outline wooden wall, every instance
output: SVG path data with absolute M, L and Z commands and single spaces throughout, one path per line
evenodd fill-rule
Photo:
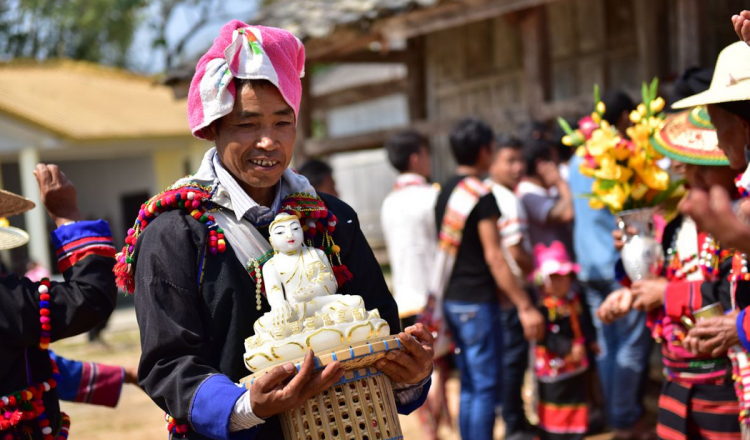
M 531 10 L 485 20 L 425 35 L 425 70 L 427 117 L 434 121 L 449 121 L 468 116 L 478 116 L 488 121 L 496 130 L 513 131 L 533 114 L 537 118 L 550 119 L 554 116 L 578 117 L 588 111 L 594 84 L 599 84 L 603 90 L 617 88 L 626 90 L 638 101 L 641 82 L 659 76 L 668 92 L 668 83 L 678 77 L 684 68 L 697 65 L 708 67 L 713 65 L 720 50 L 735 40 L 729 17 L 748 6 L 741 0 L 706 1 L 702 0 L 559 0 Z M 445 126 L 441 133 L 433 137 L 436 177 L 440 178 L 450 173 L 453 166 L 445 134 L 449 128 Z M 530 36 L 540 38 L 541 43 L 529 43 L 529 34 L 521 24 L 529 16 L 523 14 L 539 14 L 536 18 L 546 24 L 546 29 Z M 528 70 L 529 47 L 540 50 L 543 58 L 539 72 Z M 540 85 L 528 83 L 528 78 L 549 79 L 541 94 L 527 93 L 529 88 Z
M 481 117 L 491 122 L 495 129 L 502 130 L 512 129 L 525 118 L 525 98 L 523 93 L 523 77 L 521 40 L 517 25 L 512 24 L 506 17 L 498 17 L 468 25 L 429 34 L 425 39 L 427 114 L 430 120 L 448 121 L 471 115 Z M 454 166 L 449 149 L 446 136 L 440 135 L 432 138 L 435 179 L 442 180 Z

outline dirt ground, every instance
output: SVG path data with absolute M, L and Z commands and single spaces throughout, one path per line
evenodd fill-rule
M 139 389 L 133 386 L 125 386 L 117 408 L 113 409 L 84 404 L 63 402 L 62 408 L 71 418 L 71 438 L 75 440 L 134 440 L 165 439 L 167 434 L 164 419 L 164 413 Z M 104 334 L 106 345 L 96 343 L 91 344 L 82 336 L 55 343 L 52 348 L 61 355 L 74 359 L 86 360 L 118 365 L 137 365 L 140 353 L 139 337 L 133 309 L 119 309 L 114 314 Z M 409 416 L 401 416 L 402 431 L 405 439 L 420 439 L 424 437 L 419 418 L 413 414 Z M 452 416 L 457 415 L 459 386 L 457 378 L 448 381 L 449 406 Z M 460 440 L 458 433 L 444 427 L 440 432 L 442 440 Z M 496 438 L 503 438 L 503 426 L 501 420 L 496 426 Z M 608 434 L 594 438 L 607 439 Z

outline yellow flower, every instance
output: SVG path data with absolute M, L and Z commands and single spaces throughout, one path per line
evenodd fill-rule
M 633 171 L 626 167 L 619 165 L 614 157 L 610 155 L 600 157 L 599 168 L 594 174 L 596 178 L 604 180 L 609 180 L 621 182 L 626 182 L 633 176 Z
M 652 116 L 649 120 L 649 125 L 652 130 L 654 130 L 658 128 L 662 123 L 663 122 L 661 119 L 654 116 Z
M 669 174 L 657 166 L 654 161 L 647 159 L 645 151 L 633 156 L 629 159 L 629 165 L 648 187 L 656 190 L 663 191 L 667 189 L 669 185 Z
M 635 144 L 640 146 L 644 144 L 649 143 L 649 139 L 651 135 L 651 131 L 648 126 L 642 123 L 639 123 L 633 126 L 628 127 L 626 131 L 628 136 Z
M 604 114 L 606 111 L 606 107 L 604 103 L 600 101 L 600 102 L 597 103 L 596 107 L 596 111 L 600 114 Z
M 649 189 L 649 187 L 643 183 L 642 182 L 638 182 L 632 186 L 631 193 L 632 198 L 635 200 L 641 200 L 646 194 Z
M 643 116 L 645 116 L 647 114 L 647 110 L 644 104 L 642 103 L 640 103 L 637 107 L 637 111 Z
M 613 212 L 621 211 L 625 202 L 629 195 L 629 189 L 620 184 L 616 184 L 610 188 L 603 188 L 600 181 L 595 181 L 592 187 L 593 192 L 603 204 L 607 206 Z
M 573 142 L 571 136 L 567 135 L 564 135 L 562 139 L 562 144 L 569 147 L 573 145 Z
M 632 110 L 629 116 L 630 121 L 634 124 L 637 124 L 642 118 L 641 114 L 636 110 Z
M 579 169 L 580 173 L 585 176 L 590 177 L 594 177 L 595 171 L 596 173 L 596 168 L 593 168 L 588 165 L 586 161 L 585 161 L 580 164 Z
M 596 198 L 592 197 L 593 198 L 589 198 L 589 207 L 595 210 L 603 209 L 605 206 L 603 202 Z
M 665 104 L 665 102 L 663 98 L 659 97 L 650 103 L 650 110 L 654 113 L 658 113 L 664 108 Z
M 601 118 L 598 113 L 592 111 L 591 118 L 596 124 L 598 124 L 603 121 L 601 119 Z
M 606 121 L 602 121 L 601 127 L 593 132 L 590 139 L 587 141 L 586 145 L 590 154 L 595 157 L 598 157 L 604 154 L 611 149 L 616 147 L 620 141 L 620 138 L 616 130 L 607 124 Z

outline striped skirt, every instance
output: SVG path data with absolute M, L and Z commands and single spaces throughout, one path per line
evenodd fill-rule
M 738 418 L 739 406 L 733 385 L 731 381 L 721 385 L 699 384 L 693 385 L 673 381 L 665 380 L 660 397 L 657 424 L 657 436 L 664 440 L 709 439 L 724 440 L 740 440 L 741 436 Z
M 587 428 L 588 413 L 586 399 L 586 391 L 587 387 L 584 374 L 579 374 L 554 382 L 538 382 L 538 411 L 540 435 L 540 439 L 569 440 L 583 439 Z

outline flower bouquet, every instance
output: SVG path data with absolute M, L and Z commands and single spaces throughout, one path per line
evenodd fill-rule
M 643 100 L 630 115 L 630 121 L 634 124 L 626 129 L 625 136 L 602 118 L 606 110 L 605 105 L 600 99 L 598 85 L 594 89 L 595 109 L 590 116 L 585 117 L 579 121 L 579 128 L 574 131 L 562 117 L 558 121 L 566 134 L 562 140 L 563 144 L 576 148 L 576 154 L 584 159 L 579 169 L 581 173 L 594 179 L 590 193 L 582 196 L 589 198 L 590 206 L 595 209 L 608 208 L 614 215 L 622 211 L 658 206 L 665 200 L 680 186 L 682 182 L 671 182 L 667 171 L 660 168 L 657 162 L 664 157 L 648 141 L 664 120 L 663 111 L 665 100 L 657 96 L 658 80 L 654 79 L 649 86 L 644 83 L 642 89 Z
M 649 140 L 665 120 L 662 111 L 665 105 L 664 99 L 657 96 L 658 80 L 654 79 L 650 84 L 644 83 L 642 87 L 642 101 L 629 116 L 631 124 L 624 135 L 602 118 L 606 110 L 605 105 L 600 99 L 598 85 L 594 88 L 595 109 L 590 115 L 580 120 L 578 129 L 574 131 L 564 119 L 559 118 L 559 122 L 566 134 L 562 140 L 563 144 L 576 148 L 576 154 L 583 159 L 579 169 L 582 174 L 593 178 L 591 193 L 582 195 L 589 199 L 590 206 L 595 209 L 608 209 L 618 217 L 618 226 L 624 230 L 626 225 L 636 226 L 638 233 L 632 236 L 626 236 L 626 243 L 621 253 L 626 272 L 633 281 L 654 276 L 663 261 L 661 247 L 654 237 L 651 219 L 655 208 L 669 198 L 672 193 L 682 185 L 681 181 L 671 183 L 669 173 L 656 163 L 664 157 L 653 148 Z

